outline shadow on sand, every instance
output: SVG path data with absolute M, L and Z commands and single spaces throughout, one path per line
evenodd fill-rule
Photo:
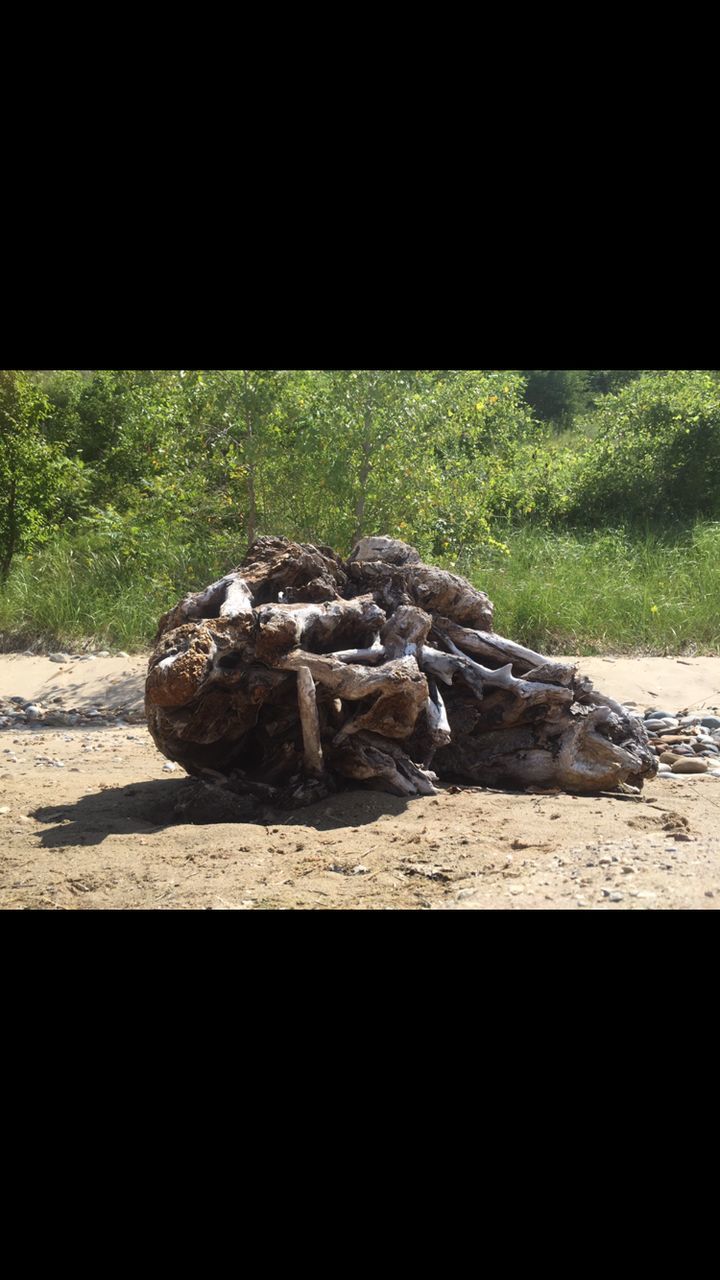
M 213 826 L 225 820 L 203 816 L 194 821 L 188 812 L 177 813 L 189 788 L 195 785 L 190 778 L 177 780 L 156 780 L 114 788 L 109 787 L 82 797 L 74 803 L 41 806 L 29 812 L 34 819 L 48 828 L 40 833 L 41 845 L 47 848 L 98 845 L 109 835 L 150 834 L 164 828 L 184 825 Z M 358 827 L 369 824 L 384 816 L 398 816 L 405 811 L 412 800 L 360 788 L 341 792 L 304 809 L 282 810 L 258 804 L 248 817 L 235 822 L 236 826 L 249 825 L 268 827 L 304 826 L 322 832 L 348 827 Z

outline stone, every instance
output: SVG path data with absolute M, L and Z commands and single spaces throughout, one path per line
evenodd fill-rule
M 45 712 L 43 708 L 36 704 L 31 704 L 25 707 L 25 715 L 28 720 L 33 721 L 44 719 Z
M 64 653 L 52 653 L 48 655 L 49 662 L 58 663 L 66 663 L 70 661 L 70 659 L 68 655 Z
M 705 761 L 696 757 L 677 760 L 672 766 L 671 771 L 675 774 L 703 774 L 707 772 L 708 766 Z
M 704 716 L 699 722 L 705 727 L 716 729 L 720 729 L 720 718 L 713 716 Z

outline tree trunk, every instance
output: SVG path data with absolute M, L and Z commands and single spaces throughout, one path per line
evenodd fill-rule
M 13 559 L 17 549 L 18 539 L 17 502 L 17 481 L 14 475 L 10 482 L 10 488 L 8 496 L 7 538 L 0 564 L 0 582 L 4 583 L 8 580 Z
M 373 421 L 371 408 L 368 402 L 364 412 L 362 458 L 359 476 L 360 489 L 355 511 L 355 531 L 353 540 L 356 544 L 363 536 L 368 482 L 372 468 L 372 429 Z
M 244 371 L 246 402 L 246 446 L 247 486 L 248 508 L 247 535 L 249 544 L 255 542 L 257 531 L 257 517 L 254 448 L 254 427 L 252 411 L 249 400 L 248 385 L 248 372 Z

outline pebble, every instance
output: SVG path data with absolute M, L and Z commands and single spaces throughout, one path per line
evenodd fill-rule
M 26 705 L 24 714 L 28 720 L 38 720 L 43 718 L 45 714 L 44 709 L 40 706 L 36 704 L 31 704 L 27 706 Z
M 162 766 L 163 771 L 168 772 L 172 772 L 177 771 L 178 767 L 176 763 L 172 762 L 168 762 Z
M 677 760 L 671 767 L 671 772 L 675 774 L 698 774 L 707 772 L 708 766 L 706 762 L 699 758 L 695 757 L 691 759 L 687 758 Z
M 99 658 L 107 658 L 111 656 L 109 651 L 103 650 L 98 652 L 96 656 Z
M 64 653 L 52 653 L 48 655 L 49 662 L 58 663 L 66 663 L 70 661 L 70 659 L 68 655 Z
M 0 815 L 4 815 L 10 812 L 10 806 L 6 805 L 2 805 L 4 806 L 0 806 Z

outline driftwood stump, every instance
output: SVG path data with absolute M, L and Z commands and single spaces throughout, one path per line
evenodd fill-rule
M 493 632 L 493 607 L 487 596 L 460 576 L 423 564 L 413 547 L 385 537 L 364 538 L 345 562 L 328 547 L 297 544 L 282 538 L 257 538 L 241 566 L 203 591 L 187 597 L 161 618 L 146 685 L 147 723 L 158 749 L 190 774 L 239 793 L 290 805 L 311 803 L 350 779 L 399 795 L 434 794 L 437 779 L 503 787 L 559 788 L 582 793 L 638 787 L 658 769 L 641 721 L 578 674 L 577 666 L 555 662 Z

